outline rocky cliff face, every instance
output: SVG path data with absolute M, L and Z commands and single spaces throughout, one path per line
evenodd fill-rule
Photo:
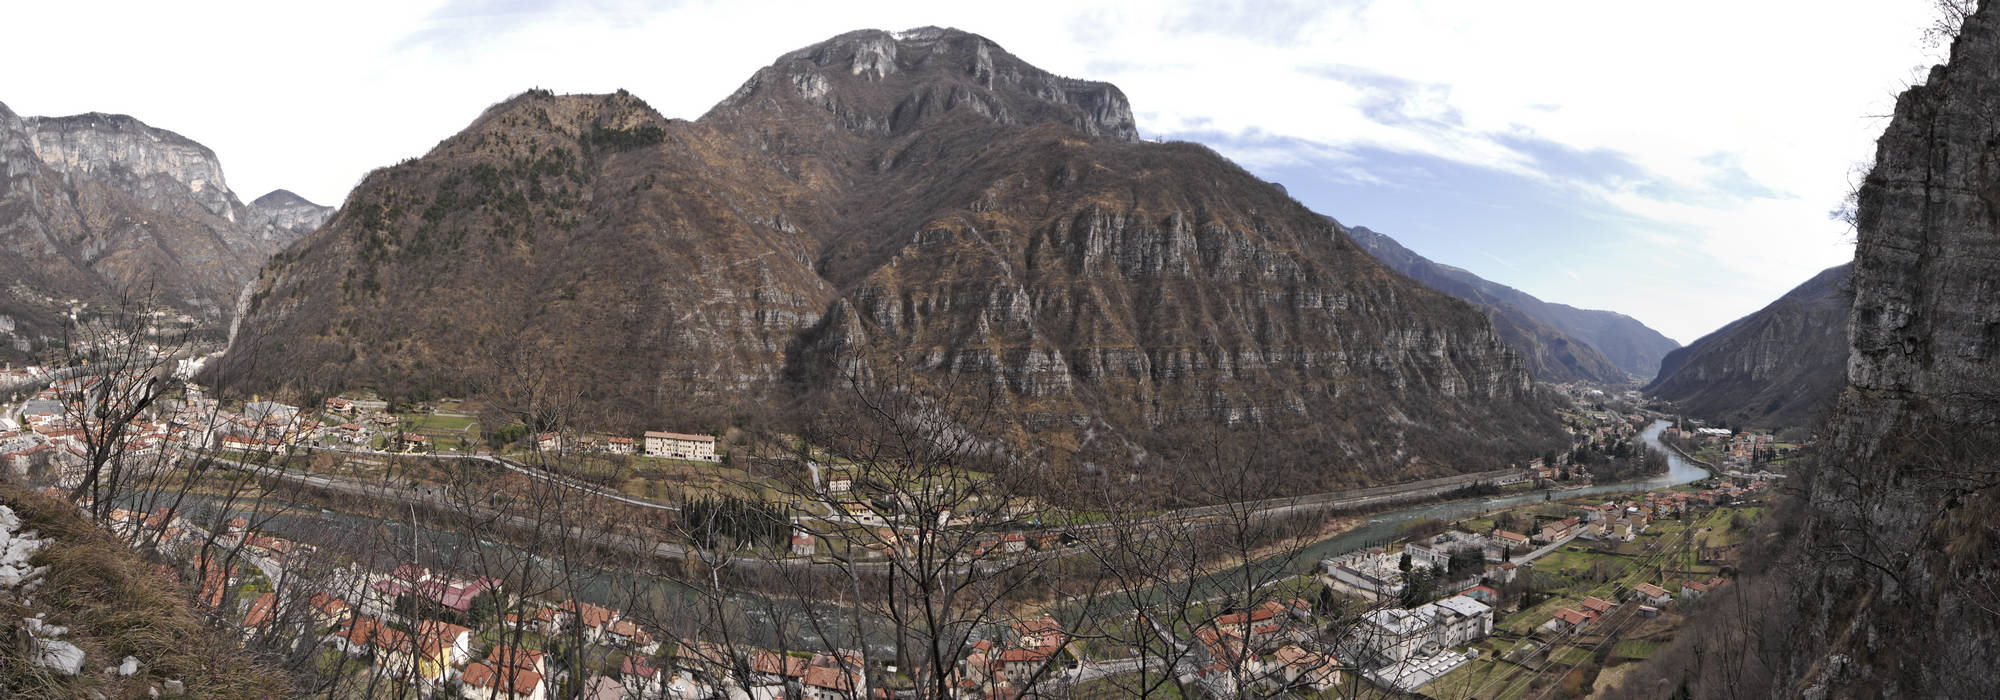
M 784 405 L 808 407 L 842 386 L 843 371 L 883 390 L 992 401 L 996 426 L 959 426 L 1032 463 L 1123 471 L 1179 444 L 1188 431 L 1257 426 L 1310 470 L 1290 482 L 1301 487 L 1481 468 L 1536 453 L 1561 441 L 1549 402 L 1477 311 L 1382 268 L 1331 225 L 1205 147 L 1138 143 L 1125 98 L 1111 85 L 1050 76 L 972 33 L 924 30 L 850 33 L 782 57 L 696 123 L 665 119 L 629 96 L 523 95 L 498 106 L 420 160 L 371 174 L 332 221 L 266 269 L 238 340 L 215 375 L 243 391 L 309 394 L 361 383 L 392 392 L 475 392 L 519 402 L 524 372 L 548 392 L 575 395 L 582 422 L 609 429 L 711 428 Z
M 1860 194 L 1847 386 L 1826 426 L 1822 461 L 1808 483 L 1810 490 L 1793 599 L 1799 626 L 1782 680 L 1807 696 L 1996 697 L 2000 678 L 1989 671 L 1991 652 L 2000 642 L 2000 533 L 2000 429 L 2000 220 L 2000 49 L 2000 8 L 1982 2 L 1953 44 L 1950 61 L 1901 96 Z
M 229 189 L 212 151 L 186 138 L 121 115 L 90 114 L 58 118 L 20 117 L 0 104 L 0 171 L 6 178 L 0 197 L 0 244 L 9 254 L 0 257 L 0 314 L 15 321 L 14 341 L 54 336 L 66 299 L 99 301 L 144 296 L 218 322 L 230 312 L 239 289 L 262 261 L 292 239 L 266 235 L 246 220 L 256 216 Z
M 1848 315 L 1852 306 L 1849 265 L 1840 265 L 1819 274 L 1762 309 L 1665 356 L 1658 377 L 1646 388 L 1647 394 L 1674 402 L 1679 411 L 1708 420 L 1768 429 L 1811 428 L 1842 386 L 1847 358 Z
M 1586 310 L 1545 302 L 1518 290 L 1480 278 L 1467 271 L 1433 262 L 1406 248 L 1388 236 L 1364 227 L 1343 228 L 1369 254 L 1392 268 L 1427 285 L 1468 302 L 1484 311 L 1506 343 L 1522 356 L 1533 375 L 1547 382 L 1585 381 L 1613 385 L 1626 384 L 1658 367 L 1648 366 L 1642 374 L 1613 361 L 1591 343 L 1581 339 L 1582 333 L 1619 350 L 1627 363 L 1637 364 L 1663 349 L 1678 345 L 1632 318 L 1607 311 Z

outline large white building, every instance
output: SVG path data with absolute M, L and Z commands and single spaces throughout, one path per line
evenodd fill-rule
M 1415 656 L 1425 656 L 1435 651 L 1468 644 L 1490 635 L 1493 622 L 1492 608 L 1467 596 L 1454 596 L 1409 610 L 1393 609 L 1379 610 L 1365 615 L 1356 632 L 1361 647 L 1368 653 L 1388 663 L 1402 662 Z
M 647 431 L 644 435 L 644 449 L 646 455 L 688 460 L 716 462 L 720 461 L 716 449 L 716 441 L 713 436 L 675 433 L 659 431 Z

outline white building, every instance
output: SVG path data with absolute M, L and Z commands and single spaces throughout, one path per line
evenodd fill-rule
M 646 431 L 644 436 L 646 456 L 666 457 L 678 459 L 715 462 L 719 461 L 714 436 L 686 434 L 658 431 Z
M 1379 610 L 1365 615 L 1356 633 L 1364 650 L 1386 662 L 1398 663 L 1416 656 L 1427 656 L 1439 650 L 1466 645 L 1491 634 L 1493 620 L 1492 608 L 1466 596 L 1456 596 L 1407 610 L 1393 609 Z

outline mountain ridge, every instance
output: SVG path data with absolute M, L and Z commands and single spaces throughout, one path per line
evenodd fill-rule
M 153 127 L 132 116 L 96 113 L 59 117 L 21 117 L 0 103 L 0 245 L 11 254 L 0 258 L 0 317 L 8 318 L 9 337 L 0 338 L 0 350 L 20 353 L 60 336 L 70 299 L 109 304 L 145 297 L 217 325 L 232 312 L 239 291 L 265 258 L 297 238 L 296 230 L 262 230 L 246 221 L 261 215 L 255 207 L 243 205 L 228 187 L 214 151 L 175 132 Z
M 1683 413 L 1707 420 L 1767 429 L 1809 428 L 1837 394 L 1843 380 L 1849 311 L 1851 307 L 1851 262 L 1824 270 L 1760 310 L 1735 321 L 1664 357 L 1658 377 L 1643 390 L 1651 396 L 1674 402 Z
M 360 383 L 394 394 L 474 392 L 532 414 L 520 375 L 573 400 L 573 417 L 600 429 L 717 428 L 785 406 L 806 411 L 856 386 L 921 395 L 940 406 L 986 396 L 995 426 L 950 425 L 1066 479 L 1135 474 L 1184 446 L 1168 435 L 1258 425 L 1276 431 L 1271 469 L 1297 488 L 1453 473 L 1525 459 L 1562 442 L 1551 397 L 1539 390 L 1478 311 L 1383 268 L 1331 225 L 1204 146 L 1139 142 L 1116 86 L 1043 73 L 973 33 L 855 31 L 785 55 L 696 122 L 666 118 L 630 95 L 564 96 L 533 90 L 496 105 L 420 159 L 370 173 L 330 222 L 265 268 L 238 340 L 211 375 L 231 391 L 309 397 Z M 287 369 L 259 364 L 282 353 Z M 1330 425 L 1312 415 L 1353 416 Z
M 1386 235 L 1363 226 L 1343 227 L 1369 254 L 1418 281 L 1489 310 L 1495 324 L 1544 380 L 1558 382 L 1581 380 L 1611 384 L 1627 384 L 1648 377 L 1657 370 L 1659 356 L 1679 345 L 1631 317 L 1616 312 L 1585 309 L 1539 299 L 1512 287 L 1486 280 L 1464 269 L 1428 260 Z

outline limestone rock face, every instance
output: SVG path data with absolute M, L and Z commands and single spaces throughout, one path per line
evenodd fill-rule
M 65 117 L 31 117 L 25 120 L 32 147 L 43 162 L 72 181 L 95 180 L 135 194 L 137 199 L 157 209 L 168 210 L 183 200 L 192 200 L 210 213 L 234 222 L 243 206 L 227 186 L 218 159 L 210 149 L 172 132 L 153 128 L 129 116 L 91 113 Z
M 17 349 L 17 342 L 54 336 L 68 299 L 94 301 L 146 297 L 218 323 L 230 314 L 239 290 L 263 261 L 297 236 L 268 233 L 255 208 L 243 205 L 227 185 L 213 151 L 190 140 L 123 115 L 89 114 L 58 118 L 20 117 L 0 104 L 0 249 L 0 313 L 15 320 L 12 338 L 0 338 L 0 348 Z
M 574 418 L 592 427 L 629 431 L 671 425 L 707 430 L 788 407 L 807 412 L 854 377 L 872 389 L 987 402 L 992 425 L 938 427 L 976 436 L 1024 463 L 1131 471 L 1161 452 L 1200 446 L 1190 434 L 1257 431 L 1277 462 L 1302 465 L 1282 483 L 1302 489 L 1489 468 L 1563 445 L 1552 404 L 1477 310 L 1381 267 L 1329 222 L 1200 145 L 1139 143 L 1124 96 L 1112 85 L 1050 76 L 973 33 L 930 28 L 899 33 L 858 31 L 783 56 L 697 122 L 666 119 L 628 95 L 525 94 L 498 105 L 421 159 L 372 173 L 333 219 L 263 271 L 239 334 L 214 376 L 242 393 L 315 395 L 358 383 L 393 393 L 475 393 L 514 402 L 525 375 L 547 391 L 580 397 Z
M 2000 694 L 2000 677 L 1987 670 L 2000 636 L 2000 490 L 1992 486 L 2000 460 L 2000 276 L 2000 72 L 2000 8 L 1983 2 L 1952 46 L 1950 61 L 1901 96 L 1860 194 L 1847 386 L 1824 430 L 1823 458 L 1808 483 L 1809 499 L 1793 592 L 1797 629 L 1782 677 L 1789 691 L 1822 697 L 1993 697 Z
M 1842 387 L 1847 357 L 1848 316 L 1851 308 L 1850 265 L 1841 265 L 1822 272 L 1766 307 L 1666 356 L 1659 376 L 1645 389 L 1649 395 L 1675 402 L 1677 410 L 1699 418 L 1770 430 L 1813 427 Z

